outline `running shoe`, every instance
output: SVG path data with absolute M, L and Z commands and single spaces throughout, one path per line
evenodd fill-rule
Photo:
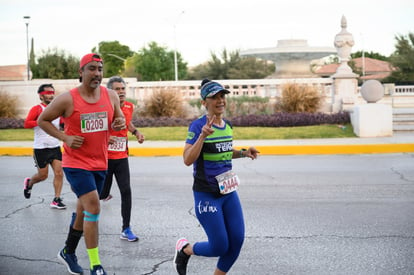
M 26 199 L 29 199 L 31 195 L 31 191 L 32 187 L 29 186 L 30 180 L 30 178 L 25 178 L 24 181 L 24 195 Z
M 68 254 L 65 249 L 62 249 L 58 254 L 58 259 L 60 259 L 62 263 L 66 266 L 69 273 L 72 274 L 83 274 L 83 270 L 81 266 L 78 264 L 76 255 L 74 253 L 72 254 Z
M 54 199 L 50 204 L 51 209 L 52 208 L 59 209 L 66 209 L 66 205 L 64 204 L 63 203 L 61 198 L 59 197 L 55 198 Z
M 91 271 L 90 269 L 90 274 L 93 275 L 105 275 L 107 274 L 101 265 L 96 265 L 96 267 L 95 265 Z
M 177 240 L 175 250 L 176 250 L 173 263 L 176 271 L 179 275 L 186 275 L 187 270 L 187 266 L 190 256 L 190 255 L 185 254 L 183 250 L 189 243 L 187 239 L 185 238 L 179 238 L 181 239 Z
M 130 227 L 126 228 L 126 229 L 122 231 L 120 238 L 124 240 L 128 240 L 129 242 L 133 242 L 138 241 L 139 238 L 131 231 Z

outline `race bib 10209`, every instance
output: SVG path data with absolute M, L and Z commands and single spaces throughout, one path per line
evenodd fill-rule
M 81 126 L 81 132 L 84 133 L 89 133 L 103 131 L 107 131 L 108 129 L 108 121 L 107 112 L 98 112 L 94 113 L 80 114 Z

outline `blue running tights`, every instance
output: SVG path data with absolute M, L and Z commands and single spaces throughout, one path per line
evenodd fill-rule
M 245 230 L 242 209 L 240 201 L 236 191 L 226 195 L 217 197 L 217 195 L 204 192 L 194 192 L 195 213 L 198 219 L 207 234 L 208 242 L 196 242 L 193 246 L 194 255 L 210 257 L 219 257 L 217 265 L 218 269 L 224 272 L 228 272 L 239 256 L 244 239 Z

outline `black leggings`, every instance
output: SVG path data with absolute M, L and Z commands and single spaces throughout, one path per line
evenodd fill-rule
M 100 195 L 100 199 L 104 199 L 109 196 L 111 188 L 114 174 L 120 191 L 121 197 L 121 212 L 123 223 L 122 230 L 123 230 L 130 226 L 131 211 L 132 203 L 132 198 L 130 182 L 130 174 L 128 158 L 121 159 L 108 159 L 108 166 L 107 175 L 105 181 L 104 186 Z

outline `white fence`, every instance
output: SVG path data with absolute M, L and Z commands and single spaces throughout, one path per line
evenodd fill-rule
M 224 86 L 231 91 L 231 96 L 251 96 L 268 97 L 271 101 L 275 101 L 281 94 L 283 85 L 288 83 L 307 84 L 315 86 L 320 92 L 325 99 L 325 105 L 321 110 L 329 112 L 333 94 L 333 80 L 330 78 L 305 78 L 301 79 L 263 79 L 241 80 L 217 80 Z M 25 117 L 29 109 L 34 105 L 39 103 L 39 99 L 37 93 L 37 88 L 44 83 L 52 83 L 58 94 L 68 90 L 79 85 L 78 79 L 64 80 L 37 79 L 30 81 L 0 81 L 0 93 L 6 93 L 18 97 L 19 117 Z M 200 99 L 199 93 L 201 81 L 168 81 L 146 82 L 138 82 L 133 78 L 126 78 L 127 86 L 127 97 L 142 102 L 149 97 L 157 90 L 175 90 L 181 95 L 184 100 Z M 386 104 L 390 104 L 394 107 L 405 107 L 414 108 L 414 86 L 395 86 L 392 84 L 385 84 L 385 96 L 380 102 Z M 363 103 L 361 96 L 357 103 Z M 104 79 L 103 85 L 106 85 L 107 79 Z
M 241 80 L 219 80 L 218 82 L 231 92 L 230 96 L 252 96 L 267 97 L 271 99 L 281 96 L 282 87 L 284 84 L 291 83 L 306 84 L 315 86 L 322 94 L 330 97 L 331 93 L 332 79 L 328 78 L 304 78 L 302 79 L 263 79 Z M 147 99 L 155 90 L 176 90 L 181 94 L 183 99 L 196 99 L 201 98 L 199 94 L 201 81 L 176 81 L 144 82 L 128 81 L 128 97 L 141 101 Z
M 404 107 L 409 108 L 414 108 L 414 86 L 395 86 L 395 87 L 391 94 L 391 104 L 393 107 L 397 107 L 404 108 Z
M 394 95 L 414 95 L 414 86 L 395 86 L 395 88 L 393 92 Z

